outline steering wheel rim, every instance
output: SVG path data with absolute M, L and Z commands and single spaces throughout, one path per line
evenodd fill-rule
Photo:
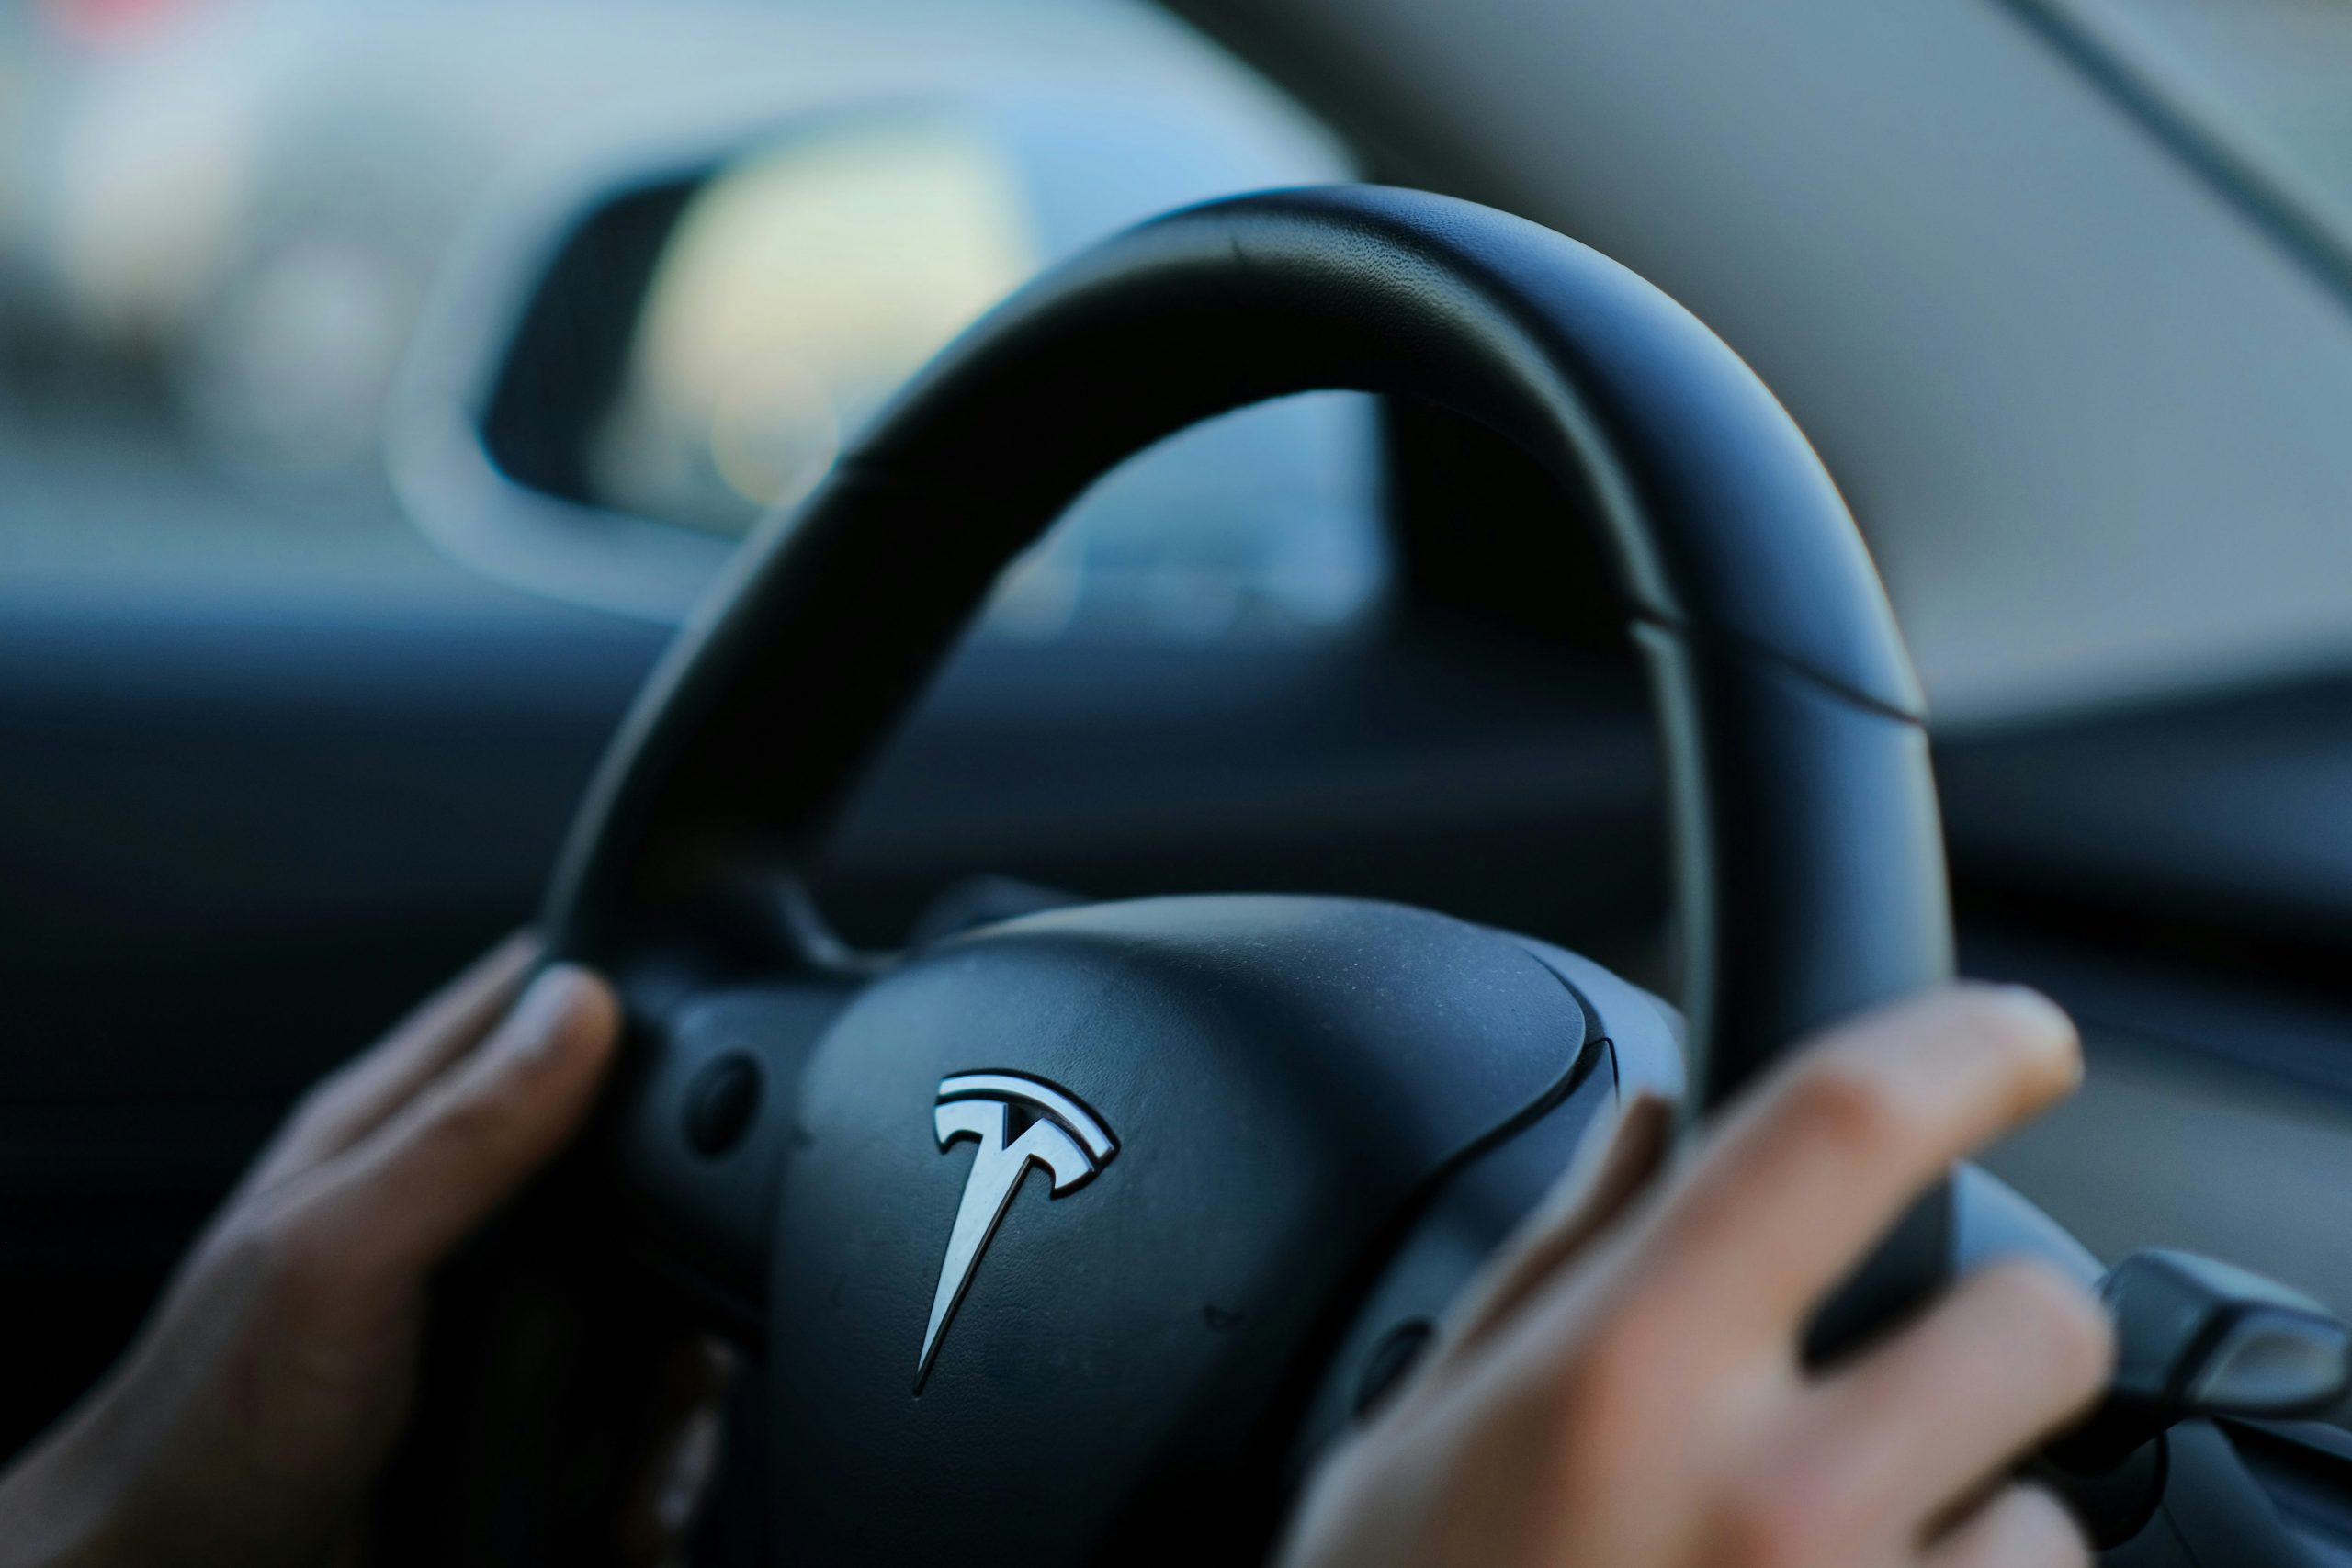
M 1953 953 L 1940 831 L 1917 682 L 1872 562 L 1833 481 L 1793 422 L 1752 371 L 1697 319 L 1629 270 L 1549 230 L 1466 201 L 1360 185 L 1271 192 L 1191 208 L 1125 232 L 1033 283 L 967 331 L 907 388 L 801 506 L 755 536 L 650 680 L 597 774 L 568 840 L 546 913 L 559 953 L 614 964 L 750 874 L 771 881 L 798 873 L 865 761 L 901 718 L 1001 571 L 1096 478 L 1151 443 L 1217 412 L 1289 393 L 1343 389 L 1422 399 L 1493 427 L 1533 455 L 1598 522 L 1651 674 L 1668 772 L 1694 1100 L 1719 1101 L 1792 1039 L 1846 1012 L 1950 977 Z
M 825 1560 L 1188 1561 L 1272 1532 L 1284 1492 L 1283 1452 L 1311 1459 L 1398 1336 L 1451 1303 L 1479 1254 L 1536 1204 L 1612 1099 L 1683 1079 L 1719 1101 L 1805 1030 L 1951 973 L 1951 935 L 1938 817 L 1917 687 L 1867 551 L 1815 453 L 1753 374 L 1698 321 L 1625 269 L 1550 231 L 1464 202 L 1355 186 L 1269 193 L 1185 210 L 1113 239 L 1018 294 L 939 356 L 797 512 L 755 538 L 645 687 L 577 818 L 547 909 L 557 953 L 612 968 L 629 1005 L 633 1048 L 586 1165 L 621 1182 L 559 1211 L 596 1232 L 571 1261 L 652 1268 L 555 1294 L 584 1319 L 567 1342 L 621 1354 L 695 1316 L 765 1348 L 775 1517 Z M 1655 685 L 1673 806 L 1691 1066 L 1654 1000 L 1584 958 L 1427 911 L 1341 898 L 1209 897 L 1090 906 L 1000 923 L 854 976 L 809 948 L 799 877 L 832 811 L 1005 567 L 1091 479 L 1149 442 L 1224 408 L 1326 387 L 1420 397 L 1496 427 L 1542 460 L 1600 525 Z M 2142 1540 L 2156 1509 L 2174 1521 L 2152 1561 L 2293 1561 L 2296 1547 L 2224 1440 L 2196 1420 L 2152 1439 L 2128 1401 L 2118 1406 L 2133 1461 L 2072 1486 L 2109 1541 Z M 1938 1184 L 1814 1320 L 1808 1351 L 1831 1352 L 1955 1271 L 2012 1251 L 2094 1267 L 2050 1221 L 1984 1178 Z M 547 1431 L 555 1366 L 536 1352 L 492 1414 L 445 1404 L 421 1478 L 456 1481 L 459 1520 L 520 1542 L 544 1519 L 578 1535 L 616 1472 L 612 1450 L 485 1489 L 522 1431 Z M 463 1376 L 507 1383 L 548 1276 L 528 1258 L 482 1275 L 481 1322 L 440 1352 Z M 2118 1310 L 2160 1363 L 2192 1316 Z M 1041 1150 L 1066 1213 L 1013 1203 Z M 786 1086 L 774 1108 L 704 1091 L 757 1080 L 757 1062 Z M 954 1363 L 924 1392 L 944 1323 Z M 989 1247 L 986 1303 L 962 1296 Z M 934 1506 L 905 1507 L 906 1478 L 921 1475 Z

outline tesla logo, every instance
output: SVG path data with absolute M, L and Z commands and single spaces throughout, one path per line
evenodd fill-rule
M 1050 1195 L 1057 1199 L 1091 1180 L 1119 1151 L 1114 1136 L 1091 1111 L 1068 1092 L 1044 1080 L 1002 1071 L 956 1075 L 941 1080 L 934 1112 L 935 1132 L 942 1152 L 966 1137 L 978 1144 L 947 1247 L 922 1348 L 914 1385 L 919 1393 L 932 1367 L 944 1328 L 968 1287 L 977 1264 L 1032 1162 L 1046 1168 L 1051 1178 Z

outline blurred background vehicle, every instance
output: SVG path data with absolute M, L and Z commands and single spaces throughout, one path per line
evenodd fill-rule
M 111 1353 L 189 1232 L 291 1094 L 472 948 L 528 915 L 573 799 L 670 626 L 757 517 L 807 488 L 841 442 L 940 342 L 1030 273 L 1148 212 L 1238 188 L 1366 175 L 1489 200 L 1589 242 L 1661 284 L 1755 363 L 1824 453 L 1871 540 L 1930 690 L 1970 966 L 2048 986 L 2092 1025 L 2093 1090 L 1996 1162 L 2093 1246 L 2203 1245 L 2352 1304 L 2352 1257 L 2334 1219 L 2352 1161 L 2352 10 L 2336 0 L 41 0 L 0 13 L 0 1281 L 13 1325 L 52 1349 L 0 1394 L 0 1445 L 27 1436 Z M 1541 933 L 1671 983 L 1645 714 L 1598 558 L 1542 479 L 1489 436 L 1419 410 L 1322 396 L 1213 421 L 1114 475 L 1021 570 L 842 829 L 823 897 L 852 938 L 886 944 L 986 874 L 1086 894 L 1267 886 L 1385 895 Z M 607 344 L 609 398 L 483 432 L 483 385 L 560 230 L 629 188 L 669 203 L 638 239 L 645 304 Z M 569 579 L 529 538 L 614 546 Z

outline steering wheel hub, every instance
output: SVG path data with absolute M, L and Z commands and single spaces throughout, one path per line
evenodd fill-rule
M 1288 1431 L 1344 1325 L 1332 1309 L 1383 1258 L 1419 1197 L 1493 1140 L 1556 1105 L 1597 1066 L 1613 1082 L 1592 1013 L 1562 976 L 1519 940 L 1427 911 L 1356 900 L 1205 896 L 1080 907 L 997 925 L 922 954 L 865 991 L 833 1025 L 803 1077 L 781 1209 L 770 1302 L 785 1513 L 822 1561 L 887 1535 L 894 1560 L 951 1555 L 975 1527 L 1014 1529 L 1048 1561 L 1099 1551 L 1116 1527 L 1162 1542 L 1186 1524 L 1144 1496 L 1155 1475 L 1216 1476 L 1227 1504 L 1249 1491 L 1271 1512 L 1286 1480 Z M 922 1508 L 899 1506 L 910 1475 L 924 1476 Z

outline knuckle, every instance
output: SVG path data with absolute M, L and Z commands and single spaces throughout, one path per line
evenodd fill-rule
M 305 1202 L 265 1218 L 245 1240 L 243 1295 L 262 1344 L 274 1335 L 337 1334 L 385 1309 L 395 1283 L 374 1236 L 364 1229 L 340 1223 L 333 1205 Z
M 1807 1063 L 1791 1081 L 1781 1111 L 1805 1138 L 1817 1139 L 1854 1158 L 1868 1161 L 1900 1153 L 1917 1140 L 1915 1120 L 1887 1078 L 1841 1053 L 1823 1053 Z
M 1994 1264 L 1986 1271 L 1984 1287 L 2002 1306 L 2006 1317 L 2026 1336 L 2044 1375 L 2075 1390 L 2094 1387 L 2104 1378 L 2113 1353 L 2113 1329 L 2108 1315 L 2087 1291 L 2050 1265 L 2032 1259 L 2015 1259 Z
M 1661 1380 L 1672 1367 L 1677 1347 L 1669 1343 L 1663 1317 L 1628 1305 L 1597 1326 L 1565 1369 L 1560 1393 L 1565 1417 L 1574 1430 L 1622 1431 L 1657 1399 Z
M 1845 1533 L 1835 1491 L 1819 1464 L 1802 1460 L 1754 1465 L 1728 1487 L 1717 1505 L 1712 1532 L 1717 1547 L 1707 1560 L 1729 1568 L 1812 1568 L 1846 1559 L 1840 1548 Z

